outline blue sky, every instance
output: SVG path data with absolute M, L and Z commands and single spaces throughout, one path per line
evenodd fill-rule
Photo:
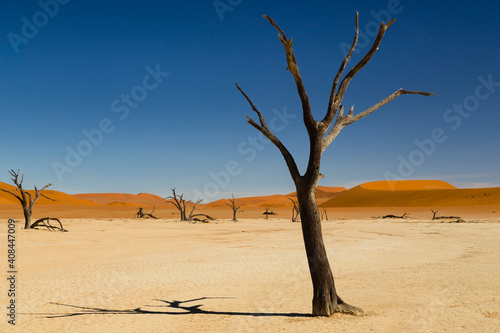
M 308 157 L 307 135 L 302 122 L 300 104 L 291 75 L 287 72 L 284 51 L 275 31 L 261 15 L 266 14 L 273 18 L 294 41 L 294 48 L 315 116 L 321 119 L 325 112 L 333 78 L 353 37 L 355 12 L 359 11 L 361 33 L 359 47 L 350 64 L 355 64 L 369 48 L 368 43 L 374 39 L 372 29 L 381 20 L 398 19 L 388 30 L 379 50 L 370 62 L 351 83 L 343 104 L 359 112 L 376 103 L 400 88 L 435 92 L 439 97 L 402 96 L 366 118 L 345 128 L 323 155 L 321 185 L 350 187 L 369 181 L 388 179 L 441 179 L 460 187 L 483 187 L 500 186 L 500 132 L 497 127 L 500 122 L 500 35 L 499 4 L 494 2 L 418 1 L 405 0 L 336 2 L 332 1 L 258 1 L 236 0 L 206 1 L 112 1 L 43 0 L 4 3 L 0 16 L 0 181 L 9 182 L 8 169 L 20 169 L 25 175 L 25 187 L 53 183 L 53 189 L 74 193 L 104 192 L 151 193 L 166 196 L 173 187 L 191 197 L 197 196 L 208 201 L 230 196 L 260 195 L 292 192 L 294 188 L 282 157 L 274 146 L 260 141 L 257 131 L 246 122 L 245 113 L 255 118 L 249 106 L 233 85 L 237 81 L 277 130 L 277 135 L 293 154 L 303 171 Z

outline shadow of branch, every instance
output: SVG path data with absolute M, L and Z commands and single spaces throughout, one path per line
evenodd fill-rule
M 187 305 L 186 303 L 210 299 L 215 299 L 234 298 L 232 297 L 203 297 L 182 301 L 175 300 L 171 301 L 158 299 L 153 299 L 164 304 L 160 305 L 147 305 L 139 308 L 122 310 L 116 309 L 108 309 L 93 307 L 88 307 L 51 302 L 50 304 L 78 309 L 79 311 L 71 313 L 36 313 L 36 315 L 42 315 L 48 318 L 57 318 L 90 315 L 171 315 L 201 314 L 218 315 L 245 316 L 258 316 L 281 317 L 313 317 L 309 314 L 295 313 L 280 313 L 258 312 L 215 311 L 202 309 L 203 304 Z M 160 308 L 157 310 L 150 310 L 145 308 Z

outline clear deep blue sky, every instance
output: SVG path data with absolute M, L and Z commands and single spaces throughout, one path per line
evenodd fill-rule
M 261 144 L 253 127 L 246 123 L 245 114 L 256 117 L 234 85 L 236 80 L 278 131 L 277 135 L 293 154 L 303 171 L 307 159 L 308 143 L 294 82 L 286 67 L 284 52 L 276 31 L 261 16 L 270 15 L 294 41 L 294 48 L 315 116 L 324 117 L 332 81 L 344 56 L 343 49 L 353 39 L 355 11 L 360 11 L 360 46 L 348 69 L 368 50 L 367 41 L 373 41 L 372 29 L 380 19 L 398 19 L 388 30 L 379 50 L 370 62 L 353 80 L 344 101 L 347 109 L 352 105 L 360 112 L 400 88 L 435 92 L 439 97 L 402 96 L 361 121 L 346 127 L 323 155 L 321 185 L 351 187 L 364 182 L 387 179 L 441 179 L 460 187 L 483 187 L 500 186 L 500 61 L 500 5 L 492 1 L 461 2 L 453 1 L 278 1 L 220 0 L 216 9 L 213 1 L 58 1 L 41 1 L 4 2 L 0 16 L 0 157 L 0 181 L 9 182 L 8 169 L 20 169 L 25 175 L 25 187 L 52 182 L 54 189 L 72 193 L 106 192 L 151 193 L 167 196 L 173 186 L 190 198 L 199 190 L 208 201 L 223 197 L 286 193 L 295 190 L 279 151 L 270 144 Z

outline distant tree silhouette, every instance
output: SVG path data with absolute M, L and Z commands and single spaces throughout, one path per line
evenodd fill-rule
M 234 194 L 232 194 L 232 198 L 227 200 L 229 200 L 229 203 L 226 203 L 227 206 L 231 207 L 231 208 L 233 212 L 233 216 L 232 221 L 237 221 L 237 217 L 236 217 L 238 210 L 244 205 L 242 204 L 238 206 L 235 201 Z
M 321 216 L 322 214 L 322 219 L 326 220 L 327 222 L 328 220 L 327 210 L 326 208 L 322 208 L 322 212 Z
M 142 218 L 149 219 L 147 218 L 157 219 L 157 217 L 153 215 L 153 214 L 155 210 L 155 206 L 153 206 L 153 209 L 151 213 L 144 213 L 143 208 L 141 207 L 139 207 L 138 211 L 135 215 L 134 218 Z
M 262 114 L 243 90 L 236 84 L 237 88 L 245 98 L 258 117 L 258 123 L 247 116 L 248 122 L 272 142 L 279 150 L 284 158 L 296 188 L 301 219 L 303 236 L 313 287 L 312 315 L 329 316 L 336 312 L 360 315 L 363 311 L 344 302 L 337 294 L 332 273 L 323 241 L 320 216 L 315 192 L 316 186 L 323 176 L 320 172 L 321 155 L 337 136 L 343 128 L 367 116 L 373 112 L 401 95 L 412 94 L 428 96 L 435 94 L 423 92 L 399 89 L 373 106 L 357 114 L 353 113 L 353 106 L 345 116 L 342 102 L 350 82 L 359 71 L 367 64 L 378 49 L 386 30 L 396 21 L 382 22 L 372 46 L 358 63 L 340 80 L 357 44 L 359 32 L 358 12 L 355 21 L 356 30 L 354 40 L 348 53 L 345 57 L 333 81 L 326 114 L 320 121 L 316 120 L 313 116 L 309 99 L 301 77 L 294 52 L 292 48 L 292 39 L 288 39 L 285 33 L 271 18 L 264 16 L 274 28 L 278 30 L 278 37 L 285 50 L 288 71 L 292 74 L 302 106 L 304 123 L 308 133 L 310 148 L 308 164 L 305 173 L 301 174 L 293 157 L 289 151 L 268 127 Z
M 292 202 L 293 205 L 292 210 L 292 222 L 298 222 L 298 218 L 300 214 L 299 211 L 297 200 L 291 198 L 287 198 Z
M 193 203 L 189 200 L 185 200 L 184 198 L 184 194 L 178 195 L 176 193 L 175 188 L 172 189 L 173 195 L 166 198 L 165 198 L 168 202 L 172 204 L 178 209 L 180 213 L 180 217 L 181 221 L 190 221 L 193 216 L 193 213 L 196 207 L 203 200 L 198 200 L 197 202 Z M 189 203 L 192 203 L 193 205 L 189 215 L 186 214 L 186 210 Z
M 23 211 L 25 219 L 25 224 L 24 228 L 28 229 L 32 228 L 31 219 L 33 207 L 35 203 L 38 199 L 40 195 L 50 200 L 56 201 L 40 193 L 53 184 L 49 184 L 45 185 L 42 189 L 38 189 L 35 185 L 34 190 L 35 192 L 34 197 L 27 191 L 22 187 L 24 175 L 20 175 L 20 171 L 15 172 L 14 170 L 10 170 L 9 172 L 12 177 L 12 181 L 17 188 L 13 192 L 4 189 L 0 189 L 2 191 L 8 193 L 16 198 L 21 204 Z

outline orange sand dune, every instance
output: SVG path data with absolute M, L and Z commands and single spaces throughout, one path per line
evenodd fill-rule
M 444 181 L 436 180 L 395 180 L 393 181 L 375 181 L 362 184 L 360 186 L 365 189 L 372 190 L 388 190 L 392 191 L 409 190 L 425 190 L 448 189 L 456 189 L 456 187 Z
M 53 201 L 48 199 L 41 195 L 36 203 L 37 204 L 47 204 L 56 205 L 60 204 L 81 205 L 98 205 L 91 201 L 79 199 L 65 193 L 57 191 L 49 190 L 44 190 L 42 194 L 56 201 Z M 0 190 L 0 204 L 19 204 L 18 200 L 11 195 Z M 17 187 L 1 182 L 0 183 L 0 188 L 11 191 L 17 194 Z M 27 192 L 34 196 L 35 192 L 34 190 L 27 190 Z
M 107 205 L 111 204 L 116 205 L 123 205 L 138 206 L 145 205 L 156 206 L 165 205 L 166 201 L 162 198 L 156 195 L 145 193 L 140 193 L 136 195 L 132 194 L 122 193 L 89 193 L 85 194 L 77 194 L 73 195 L 73 198 L 90 200 L 99 204 Z
M 287 198 L 296 198 L 296 192 L 294 192 L 284 195 L 279 194 L 277 195 L 261 196 L 240 198 L 236 198 L 236 205 L 243 205 L 246 207 L 287 207 L 292 205 L 291 201 Z M 320 203 L 332 198 L 342 192 L 346 190 L 344 187 L 334 187 L 318 186 L 316 191 L 317 199 Z M 215 208 L 216 207 L 225 207 L 226 203 L 230 203 L 228 199 L 221 199 L 205 205 L 200 205 L 201 208 L 202 206 Z
M 0 204 L 11 204 L 18 203 L 17 199 L 15 198 L 11 195 L 5 192 L 1 191 L 0 192 Z M 4 189 L 10 191 L 12 191 L 16 189 L 17 188 L 13 186 L 2 182 L 0 182 L 0 189 Z
M 500 188 L 458 189 L 444 181 L 422 180 L 412 181 L 381 181 L 362 184 L 342 193 L 322 204 L 321 207 L 406 207 L 433 206 L 492 205 L 500 203 Z
M 316 189 L 316 194 L 318 202 L 322 202 L 332 198 L 339 194 L 340 193 L 346 191 L 346 187 L 335 187 L 317 186 Z M 294 196 L 296 196 L 296 194 L 294 191 Z
M 246 207 L 274 207 L 286 205 L 292 205 L 286 195 L 270 195 L 268 196 L 261 196 L 240 198 L 236 198 L 236 205 L 243 205 Z M 227 203 L 231 202 L 227 199 L 222 199 L 206 204 L 199 206 L 210 207 L 225 207 Z

